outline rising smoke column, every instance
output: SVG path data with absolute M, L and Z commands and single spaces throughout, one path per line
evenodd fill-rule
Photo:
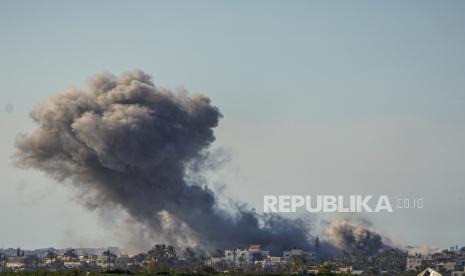
M 388 238 L 383 236 L 372 228 L 371 224 L 368 220 L 360 219 L 357 221 L 346 218 L 347 219 L 339 219 L 331 221 L 324 230 L 323 234 L 324 239 L 332 246 L 342 251 L 350 253 L 362 253 L 370 256 L 376 254 L 385 249 L 389 248 L 389 243 L 391 242 Z
M 213 131 L 222 116 L 218 108 L 211 105 L 209 98 L 202 95 L 190 95 L 185 92 L 174 92 L 154 86 L 149 75 L 140 70 L 117 76 L 109 74 L 99 74 L 93 77 L 87 90 L 81 91 L 73 89 L 51 97 L 32 111 L 30 116 L 39 127 L 31 134 L 18 136 L 16 143 L 16 162 L 19 167 L 42 170 L 61 183 L 71 183 L 80 190 L 79 197 L 82 204 L 91 209 L 101 209 L 113 205 L 124 209 L 132 219 L 158 235 L 166 242 L 176 245 L 181 244 L 181 239 L 195 241 L 200 249 L 208 250 L 243 247 L 258 243 L 275 252 L 296 247 L 309 248 L 308 236 L 302 221 L 285 219 L 278 216 L 262 216 L 249 209 L 239 208 L 233 214 L 218 208 L 215 194 L 202 183 L 194 183 L 186 181 L 186 168 L 204 159 L 208 152 L 208 147 L 215 139 Z

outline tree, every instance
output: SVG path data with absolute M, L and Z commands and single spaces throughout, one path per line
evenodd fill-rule
M 113 252 L 109 251 L 111 250 L 107 250 L 103 252 L 102 255 L 107 258 L 107 267 L 109 268 L 112 262 L 112 259 L 117 257 L 116 256 Z
M 169 264 L 173 264 L 176 261 L 177 255 L 174 247 L 170 245 L 166 247 L 166 251 L 165 256 L 166 256 L 166 260 Z
M 177 256 L 175 249 L 173 246 L 167 246 L 164 244 L 156 244 L 152 249 L 147 252 L 147 253 L 150 258 L 156 262 L 166 264 L 172 264 L 176 260 Z
M 291 257 L 292 263 L 294 270 L 298 271 L 304 269 L 304 268 L 307 264 L 307 261 L 305 255 L 294 255 Z
M 136 255 L 133 258 L 133 260 L 139 263 L 140 263 L 146 260 L 148 256 L 147 255 L 146 253 L 140 253 Z
M 175 249 L 173 246 L 167 246 L 164 244 L 156 244 L 152 249 L 147 252 L 148 257 L 152 260 L 150 265 L 153 271 L 164 271 L 168 269 L 170 267 L 167 265 L 175 263 L 177 256 Z
M 75 259 L 77 258 L 77 254 L 76 254 L 75 250 L 76 249 L 70 248 L 66 250 L 64 254 L 64 256 L 65 256 L 71 259 Z
M 198 261 L 199 271 L 201 267 L 201 266 L 205 264 L 205 263 L 208 259 L 208 257 L 206 255 L 202 254 L 198 257 Z
M 0 254 L 0 267 L 2 267 L 6 265 L 6 263 L 8 260 L 7 256 L 4 254 Z
M 186 264 L 189 266 L 190 270 L 193 270 L 194 266 L 197 264 L 198 260 L 196 254 L 196 253 L 192 248 L 188 247 L 182 252 L 182 255 Z
M 166 245 L 164 244 L 156 244 L 154 247 L 147 252 L 148 256 L 153 260 L 157 262 L 161 262 L 164 260 L 166 249 Z
M 326 263 L 322 264 L 318 264 L 317 263 L 316 268 L 319 272 L 317 273 L 321 274 L 320 273 L 324 275 L 325 274 L 331 273 L 334 267 L 333 266 L 331 263 Z

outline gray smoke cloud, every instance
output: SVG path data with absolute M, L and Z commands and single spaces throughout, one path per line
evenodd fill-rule
M 190 95 L 184 91 L 175 92 L 155 86 L 150 76 L 141 71 L 134 71 L 117 76 L 107 73 L 95 75 L 86 90 L 72 89 L 51 97 L 32 111 L 30 116 L 39 127 L 32 133 L 19 135 L 16 141 L 16 163 L 19 167 L 37 169 L 46 173 L 61 183 L 70 183 L 79 190 L 79 201 L 89 209 L 122 208 L 129 216 L 131 221 L 138 224 L 162 241 L 178 246 L 189 245 L 208 251 L 217 249 L 245 247 L 256 242 L 275 252 L 291 248 L 309 248 L 309 235 L 304 221 L 286 219 L 279 216 L 258 215 L 255 211 L 237 205 L 233 213 L 218 207 L 216 195 L 197 177 L 188 177 L 186 172 L 191 168 L 202 167 L 201 163 L 208 159 L 209 146 L 215 139 L 213 131 L 222 116 L 219 110 L 211 104 L 210 99 L 202 95 Z
M 374 255 L 385 249 L 389 248 L 390 240 L 379 233 L 373 228 L 371 223 L 366 220 L 360 219 L 362 220 L 357 221 L 349 219 L 338 219 L 330 222 L 324 230 L 323 234 L 324 240 L 337 249 L 343 251 L 350 253 L 363 253 L 367 255 Z

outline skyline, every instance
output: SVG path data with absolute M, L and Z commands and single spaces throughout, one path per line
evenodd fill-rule
M 27 248 L 46 246 L 110 245 L 118 240 L 110 229 L 117 224 L 99 221 L 97 213 L 88 212 L 73 199 L 72 188 L 63 186 L 37 172 L 13 168 L 11 159 L 16 134 L 32 132 L 36 127 L 27 114 L 38 104 L 69 87 L 84 88 L 88 77 L 97 72 L 107 71 L 119 74 L 139 67 L 152 75 L 155 85 L 175 89 L 181 85 L 190 92 L 199 92 L 208 96 L 224 116 L 215 132 L 216 140 L 212 147 L 227 152 L 229 161 L 216 171 L 208 171 L 209 184 L 225 202 L 230 197 L 251 205 L 261 212 L 264 194 L 386 194 L 397 197 L 423 197 L 425 209 L 366 216 L 377 229 L 393 239 L 413 245 L 428 245 L 445 248 L 457 244 L 464 244 L 465 215 L 460 212 L 464 208 L 465 146 L 465 69 L 465 58 L 461 52 L 465 45 L 464 3 L 457 1 L 441 3 L 425 1 L 404 3 L 400 1 L 377 3 L 358 1 L 349 3 L 299 2 L 283 5 L 278 2 L 237 2 L 159 3 L 142 2 L 136 6 L 124 1 L 64 4 L 54 0 L 38 3 L 3 1 L 5 8 L 0 11 L 0 34 L 5 42 L 0 45 L 2 96 L 1 122 L 3 134 L 0 139 L 1 167 L 4 177 L 0 199 L 0 217 L 10 227 L 0 229 L 1 242 L 8 246 L 16 245 Z M 323 215 L 314 218 L 317 230 L 322 230 L 321 222 L 330 218 Z

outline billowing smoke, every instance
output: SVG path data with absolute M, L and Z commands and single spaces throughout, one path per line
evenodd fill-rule
M 79 201 L 89 209 L 121 208 L 128 214 L 133 222 L 156 234 L 162 241 L 176 245 L 194 244 L 197 248 L 207 250 L 244 247 L 254 243 L 258 243 L 275 252 L 294 247 L 309 248 L 308 232 L 303 221 L 285 219 L 278 216 L 262 216 L 249 209 L 237 207 L 235 212 L 228 212 L 218 207 L 216 195 L 202 183 L 196 182 L 186 174 L 188 168 L 194 167 L 208 156 L 209 145 L 215 140 L 213 131 L 222 116 L 219 110 L 211 104 L 210 99 L 202 95 L 190 95 L 184 91 L 174 92 L 157 87 L 152 82 L 150 76 L 141 71 L 134 71 L 123 75 L 99 74 L 93 77 L 88 88 L 83 91 L 72 89 L 50 98 L 30 113 L 38 127 L 32 134 L 18 136 L 16 143 L 16 160 L 18 167 L 33 168 L 43 171 L 61 183 L 70 183 L 79 189 Z
M 127 215 L 117 232 L 131 244 L 141 248 L 148 239 L 152 242 L 164 242 L 178 246 L 192 246 L 201 250 L 212 251 L 218 249 L 247 247 L 251 244 L 260 244 L 274 253 L 293 248 L 310 249 L 310 238 L 306 223 L 299 219 L 288 219 L 275 215 L 261 215 L 239 204 L 233 204 L 234 212 L 219 208 L 216 196 L 206 185 L 204 178 L 189 175 L 189 171 L 197 171 L 211 162 L 209 146 L 215 139 L 213 131 L 222 116 L 219 110 L 203 95 L 190 95 L 184 91 L 171 91 L 157 87 L 152 82 L 150 76 L 141 71 L 134 71 L 117 77 L 107 73 L 94 76 L 87 89 L 82 91 L 73 89 L 51 97 L 32 111 L 31 117 L 39 127 L 31 134 L 18 136 L 16 143 L 16 162 L 19 167 L 42 170 L 61 183 L 71 183 L 78 191 L 78 199 L 80 203 L 104 216 L 115 215 L 114 209 L 122 209 Z M 385 247 L 382 237 L 365 225 L 345 220 L 337 220 L 330 223 L 324 232 L 321 251 L 326 256 L 336 254 L 341 250 L 350 251 L 362 251 L 371 255 Z
M 387 249 L 390 242 L 386 237 L 384 237 L 373 229 L 371 223 L 365 220 L 355 221 L 348 219 L 341 219 L 337 220 L 333 220 L 328 224 L 323 233 L 325 241 L 340 250 L 350 253 L 362 253 L 368 255 L 373 255 L 384 249 Z

